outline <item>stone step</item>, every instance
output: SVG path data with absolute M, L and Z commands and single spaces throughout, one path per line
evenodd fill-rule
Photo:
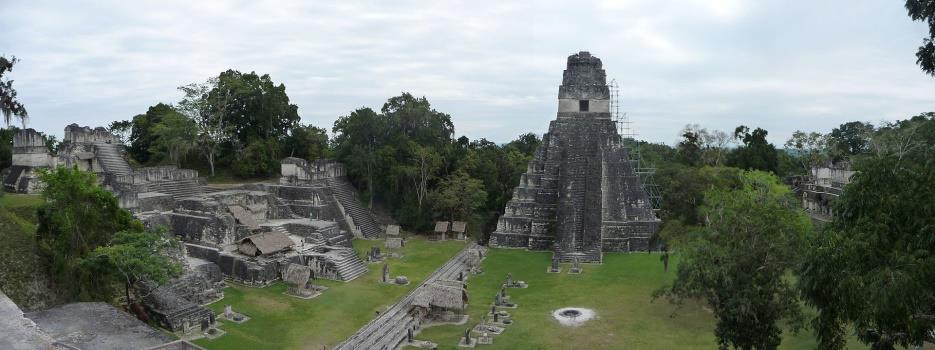
M 344 208 L 346 214 L 349 215 L 360 228 L 361 233 L 364 237 L 373 239 L 381 237 L 383 232 L 378 226 L 369 210 L 365 209 L 356 196 L 356 191 L 345 179 L 330 178 L 325 181 L 330 187 L 332 192 L 340 203 Z

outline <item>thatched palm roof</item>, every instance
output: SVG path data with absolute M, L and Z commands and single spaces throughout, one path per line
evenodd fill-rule
M 249 236 L 241 240 L 239 244 L 238 249 L 245 254 L 254 256 L 259 255 L 266 255 L 286 250 L 293 246 L 296 243 L 284 233 L 275 231 Z
M 308 281 L 311 276 L 311 269 L 307 266 L 291 263 L 286 267 L 282 277 L 284 282 L 288 284 L 300 287 L 304 287 Z
M 462 282 L 458 281 L 439 280 L 421 287 L 418 293 L 413 300 L 413 305 L 418 307 L 429 308 L 434 307 L 451 310 L 463 311 L 466 306 L 468 297 L 467 292 Z
M 451 231 L 453 232 L 460 233 L 464 233 L 466 230 L 466 224 L 468 223 L 461 221 L 453 221 L 451 225 Z
M 436 221 L 434 232 L 439 233 L 444 233 L 448 232 L 449 227 L 450 223 L 446 221 L 438 221 L 437 223 Z

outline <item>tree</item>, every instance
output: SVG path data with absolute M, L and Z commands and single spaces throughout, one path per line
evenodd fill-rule
M 703 150 L 702 139 L 707 137 L 707 130 L 702 128 L 697 124 L 691 124 L 685 126 L 681 132 L 681 137 L 684 139 L 678 143 L 677 148 L 680 157 L 683 162 L 690 166 L 695 166 L 700 164 L 702 160 L 702 152 Z
M 417 145 L 414 142 L 410 144 L 412 157 L 411 161 L 411 165 L 407 167 L 407 172 L 413 183 L 415 190 L 419 210 L 421 211 L 423 206 L 424 201 L 429 192 L 429 181 L 435 177 L 435 172 L 441 163 L 441 159 L 437 153 L 430 148 Z
M 45 145 L 47 149 L 49 155 L 54 155 L 58 152 L 61 141 L 60 143 L 55 135 L 48 135 L 46 139 Z
M 806 133 L 802 131 L 796 130 L 790 138 L 785 144 L 786 148 L 795 151 L 796 157 L 806 174 L 811 174 L 812 168 L 827 160 L 827 136 L 817 132 Z
M 846 326 L 853 325 L 860 340 L 876 349 L 921 346 L 935 327 L 935 258 L 935 195 L 935 114 L 925 114 L 884 127 L 873 138 L 892 142 L 889 146 L 860 159 L 854 164 L 855 174 L 841 196 L 835 200 L 833 221 L 808 245 L 800 272 L 799 285 L 806 302 L 818 310 L 818 317 L 813 323 L 822 349 L 844 349 Z
M 95 249 L 109 243 L 116 231 L 139 231 L 143 229 L 142 224 L 133 218 L 130 212 L 119 207 L 117 198 L 109 192 L 98 186 L 95 174 L 73 168 L 59 167 L 51 170 L 40 170 L 39 176 L 45 187 L 42 192 L 43 202 L 38 209 L 38 222 L 37 235 L 39 252 L 49 264 L 51 277 L 56 289 L 71 298 L 105 300 L 109 293 L 108 286 L 97 283 L 98 276 L 80 264 L 82 259 Z
M 383 137 L 386 127 L 385 118 L 379 115 L 371 109 L 364 107 L 351 112 L 348 116 L 344 116 L 335 121 L 332 131 L 335 135 L 334 140 L 336 157 L 347 165 L 349 174 L 357 178 L 362 178 L 366 180 L 366 187 L 369 193 L 368 200 L 368 207 L 372 209 L 374 194 L 374 178 L 378 159 L 376 151 L 383 142 Z
M 922 46 L 919 47 L 916 54 L 917 59 L 917 63 L 924 72 L 935 77 L 935 0 L 907 0 L 905 6 L 912 21 L 921 21 L 926 23 L 929 29 L 927 37 L 923 38 Z
M 272 138 L 268 139 L 259 139 L 252 142 L 245 148 L 237 153 L 236 159 L 231 166 L 234 174 L 241 177 L 265 177 L 275 173 L 280 170 L 280 160 L 279 156 L 280 152 L 278 140 Z
M 454 132 L 454 127 L 449 115 L 434 110 L 425 97 L 417 98 L 408 93 L 403 93 L 399 96 L 391 97 L 383 106 L 381 111 L 395 128 L 395 132 L 399 133 L 404 138 L 413 141 L 422 146 L 432 147 L 436 150 L 441 150 L 451 143 Z
M 828 145 L 831 150 L 832 156 L 835 160 L 849 159 L 854 156 L 864 154 L 870 151 L 870 139 L 874 131 L 874 127 L 869 123 L 855 121 L 842 124 L 838 127 L 833 129 L 828 136 Z
M 537 134 L 533 133 L 526 133 L 520 135 L 514 140 L 507 144 L 506 147 L 514 147 L 520 152 L 527 155 L 533 155 L 541 143 L 541 138 Z
M 316 127 L 312 125 L 298 125 L 291 130 L 289 135 L 283 142 L 283 149 L 286 153 L 285 155 L 311 160 L 326 158 L 331 156 L 331 150 L 329 146 L 329 138 L 325 129 Z
M 110 123 L 107 129 L 108 131 L 117 137 L 120 142 L 126 145 L 129 143 L 130 136 L 132 132 L 133 123 L 128 120 L 123 120 L 121 121 L 114 121 Z
M 230 139 L 232 134 L 232 129 L 226 121 L 228 108 L 232 99 L 230 91 L 218 87 L 218 78 L 212 78 L 201 84 L 192 83 L 178 88 L 183 93 L 184 97 L 178 104 L 178 111 L 194 121 L 197 127 L 194 145 L 209 163 L 211 176 L 215 176 L 215 165 L 216 157 L 221 148 L 222 144 Z
M 132 120 L 131 132 L 128 141 L 130 142 L 129 153 L 136 160 L 142 163 L 151 163 L 151 160 L 157 161 L 162 159 L 158 157 L 151 159 L 153 155 L 159 155 L 154 148 L 157 140 L 157 135 L 153 132 L 153 128 L 160 123 L 166 115 L 178 113 L 173 106 L 159 102 L 157 105 L 149 107 L 146 113 L 134 116 Z
M 656 297 L 664 296 L 676 304 L 686 299 L 700 299 L 705 301 L 712 310 L 717 320 L 715 334 L 720 348 L 757 349 L 775 349 L 780 345 L 782 330 L 778 324 L 784 320 L 790 323 L 795 331 L 801 322 L 801 312 L 793 282 L 784 277 L 797 263 L 796 258 L 810 226 L 809 218 L 798 208 L 790 190 L 779 183 L 775 175 L 758 171 L 745 171 L 740 173 L 739 186 L 729 187 L 719 186 L 705 192 L 705 205 L 701 208 L 706 223 L 698 229 L 689 231 L 677 248 L 681 258 L 674 283 L 655 292 Z
M 461 220 L 466 221 L 472 218 L 475 210 L 483 206 L 487 198 L 487 194 L 481 181 L 473 178 L 464 171 L 458 170 L 440 183 L 433 195 L 434 208 L 439 212 L 447 214 L 448 220 Z
M 224 104 L 223 114 L 220 118 L 229 125 L 236 140 L 242 145 L 247 145 L 257 139 L 280 138 L 285 137 L 291 129 L 297 125 L 300 119 L 297 105 L 291 104 L 284 84 L 275 85 L 268 74 L 260 76 L 254 72 L 244 73 L 233 70 L 228 70 L 218 75 L 216 87 L 210 91 L 209 98 L 214 106 L 219 107 Z
M 155 137 L 154 147 L 150 151 L 162 152 L 167 155 L 170 161 L 179 167 L 181 158 L 186 155 L 194 148 L 197 135 L 197 126 L 195 121 L 177 112 L 173 112 L 162 116 L 162 120 L 152 128 L 152 132 Z
M 167 254 L 170 249 L 178 249 L 176 240 L 166 237 L 165 230 L 157 231 L 122 231 L 115 234 L 109 245 L 97 247 L 84 259 L 83 264 L 90 265 L 99 265 L 91 267 L 95 269 L 117 271 L 125 290 L 127 305 L 132 304 L 130 289 L 136 283 L 142 281 L 151 281 L 162 285 L 171 278 L 179 276 L 182 271 L 181 265 Z
M 727 153 L 728 147 L 732 142 L 733 138 L 726 132 L 719 130 L 715 130 L 701 134 L 701 143 L 703 147 L 702 160 L 705 165 L 714 166 L 721 166 L 723 162 L 725 154 Z
M 14 118 L 19 119 L 24 128 L 28 118 L 28 114 L 24 106 L 17 99 L 17 92 L 12 86 L 14 80 L 4 79 L 3 76 L 7 71 L 12 71 L 13 67 L 19 61 L 14 55 L 10 59 L 0 55 L 0 112 L 3 116 L 6 124 L 9 125 Z
M 768 132 L 761 128 L 757 128 L 751 132 L 746 126 L 741 125 L 735 129 L 734 135 L 735 139 L 741 141 L 743 145 L 734 150 L 728 157 L 728 165 L 747 170 L 759 170 L 772 172 L 778 175 L 778 162 L 777 153 L 775 147 L 766 140 Z
M 20 129 L 14 126 L 10 126 L 6 128 L 0 129 L 0 171 L 13 165 L 12 164 L 13 137 Z

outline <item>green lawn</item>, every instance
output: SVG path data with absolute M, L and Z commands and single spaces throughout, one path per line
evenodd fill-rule
M 673 265 L 665 274 L 657 254 L 619 254 L 605 253 L 604 265 L 584 265 L 584 274 L 576 275 L 566 274 L 569 266 L 565 265 L 561 274 L 546 273 L 552 253 L 548 252 L 530 252 L 518 250 L 492 249 L 483 264 L 485 273 L 469 278 L 470 316 L 469 326 L 475 324 L 489 309 L 494 296 L 506 278 L 507 273 L 512 272 L 514 279 L 527 281 L 531 286 L 526 289 L 509 289 L 508 293 L 519 308 L 506 310 L 512 314 L 515 324 L 508 326 L 504 333 L 495 337 L 493 346 L 483 346 L 492 349 L 716 349 L 713 333 L 714 317 L 701 304 L 688 302 L 680 310 L 663 299 L 652 301 L 651 292 L 674 278 Z M 577 328 L 563 327 L 551 317 L 551 311 L 562 307 L 583 307 L 596 310 L 597 318 Z M 468 326 L 440 326 L 426 329 L 416 337 L 431 340 L 439 344 L 439 349 L 457 349 L 458 340 Z M 782 349 L 815 349 L 814 336 L 806 330 L 797 335 L 785 334 Z M 863 348 L 852 340 L 848 348 Z
M 413 282 L 405 287 L 379 284 L 382 272 L 382 264 L 372 264 L 368 273 L 348 283 L 319 280 L 320 284 L 330 288 L 315 299 L 305 300 L 282 295 L 287 286 L 279 283 L 263 288 L 233 286 L 225 289 L 225 298 L 209 306 L 216 312 L 222 312 L 224 305 L 231 304 L 235 311 L 244 313 L 252 319 L 243 324 L 226 323 L 221 328 L 228 333 L 214 340 L 200 339 L 196 343 L 209 349 L 321 349 L 324 345 L 331 347 L 348 337 L 375 316 L 375 312 L 393 304 L 464 247 L 464 243 L 459 241 L 429 242 L 422 239 L 410 239 L 403 250 L 403 259 L 389 259 L 390 276 L 405 275 Z M 382 245 L 382 241 L 354 240 L 354 248 L 359 252 L 368 251 L 372 245 Z

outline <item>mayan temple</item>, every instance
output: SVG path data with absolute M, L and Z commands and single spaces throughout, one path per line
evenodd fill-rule
M 650 239 L 658 229 L 659 221 L 655 216 L 648 195 L 642 186 L 640 177 L 631 164 L 629 148 L 625 147 L 610 110 L 611 98 L 601 60 L 584 51 L 569 56 L 558 95 L 558 111 L 526 171 L 522 176 L 490 239 L 490 246 L 544 250 L 554 250 L 554 259 L 565 262 L 575 261 L 601 263 L 603 251 L 641 251 L 649 249 Z

